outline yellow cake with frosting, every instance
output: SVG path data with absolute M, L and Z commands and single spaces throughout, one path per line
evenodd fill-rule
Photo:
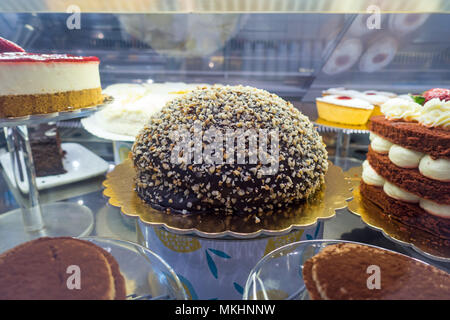
M 332 122 L 353 125 L 361 125 L 366 123 L 373 112 L 374 106 L 365 100 L 348 96 L 329 95 L 316 98 L 316 104 L 319 118 Z

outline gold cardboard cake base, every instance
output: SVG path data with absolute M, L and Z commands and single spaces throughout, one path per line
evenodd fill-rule
M 121 208 L 122 212 L 126 215 L 139 218 L 145 223 L 152 226 L 160 226 L 171 232 L 178 234 L 194 234 L 202 237 L 215 238 L 226 236 L 237 238 L 253 238 L 261 235 L 274 236 L 285 234 L 296 229 L 304 229 L 314 226 L 319 220 L 332 218 L 336 214 L 336 210 L 347 207 L 347 200 L 351 198 L 351 191 L 350 182 L 346 180 L 341 168 L 329 163 L 329 169 L 325 177 L 325 185 L 311 199 L 299 205 L 289 207 L 280 212 L 272 214 L 269 211 L 256 219 L 254 215 L 247 216 L 233 215 L 228 216 L 212 214 L 190 214 L 186 215 L 172 214 L 157 210 L 142 201 L 134 190 L 134 182 L 135 172 L 131 160 L 127 159 L 121 164 L 117 165 L 113 171 L 107 174 L 107 178 L 103 184 L 105 188 L 104 195 L 108 197 L 111 205 Z
M 422 230 L 405 225 L 387 214 L 379 207 L 370 201 L 366 199 L 360 194 L 359 185 L 361 178 L 362 167 L 357 167 L 345 172 L 346 178 L 352 184 L 353 190 L 353 200 L 348 203 L 348 207 L 349 211 L 359 216 L 366 225 L 383 233 L 383 235 L 389 239 L 402 245 L 411 247 L 416 251 L 425 256 L 432 259 L 442 261 L 450 261 L 450 247 L 446 244 L 446 240 L 440 238 Z

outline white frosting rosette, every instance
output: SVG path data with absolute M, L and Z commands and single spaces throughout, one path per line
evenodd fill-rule
M 417 120 L 421 113 L 422 106 L 415 102 L 400 98 L 394 98 L 387 101 L 381 105 L 381 112 L 385 115 L 387 119 L 392 120 L 399 119 L 403 119 L 408 121 Z
M 428 127 L 442 127 L 446 128 L 450 127 L 450 101 L 442 101 L 438 98 L 434 98 L 425 103 L 417 120 L 421 124 Z

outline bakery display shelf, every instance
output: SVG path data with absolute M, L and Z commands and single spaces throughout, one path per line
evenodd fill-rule
M 369 123 L 367 123 L 363 125 L 349 125 L 331 122 L 320 118 L 316 118 L 313 122 L 320 132 L 334 132 L 338 133 L 342 132 L 345 134 L 368 134 L 369 132 Z
M 104 182 L 104 194 L 108 199 L 109 204 L 121 208 L 122 214 L 139 219 L 144 224 L 151 227 L 161 227 L 172 233 L 180 235 L 191 235 L 213 239 L 223 238 L 238 239 L 250 239 L 263 236 L 280 236 L 299 229 L 311 228 L 321 221 L 333 218 L 337 210 L 345 208 L 351 196 L 350 182 L 345 179 L 342 169 L 329 162 L 329 169 L 325 177 L 325 183 L 323 188 L 307 202 L 287 208 L 281 214 L 264 214 L 259 217 L 253 216 L 242 216 L 236 215 L 223 217 L 209 214 L 168 214 L 163 211 L 158 211 L 142 201 L 134 190 L 134 170 L 131 160 L 127 160 L 116 166 L 114 170 L 107 174 L 107 178 Z
M 243 299 L 247 300 L 311 300 L 303 278 L 303 269 L 305 262 L 317 254 L 329 245 L 344 244 L 350 244 L 361 245 L 361 243 L 351 241 L 339 240 L 308 240 L 304 241 L 294 242 L 281 247 L 271 252 L 259 261 L 249 274 L 244 290 Z M 365 244 L 368 247 L 388 253 L 388 252 L 397 254 L 404 256 L 403 254 L 377 246 Z M 418 262 L 423 266 L 432 267 L 428 264 L 419 260 L 405 256 L 410 259 L 411 267 Z M 407 281 L 404 285 L 408 285 Z
M 63 166 L 67 172 L 59 174 L 39 177 L 36 178 L 36 181 L 38 190 L 45 190 L 62 186 L 80 181 L 89 179 L 106 173 L 109 168 L 109 164 L 104 160 L 91 151 L 80 144 L 74 143 L 62 143 L 61 146 L 66 153 L 63 162 Z M 10 156 L 7 154 L 0 155 L 0 163 L 4 170 L 9 181 L 14 188 L 17 188 L 16 181 L 14 178 Z M 23 181 L 19 181 L 19 189 L 24 194 L 28 194 L 28 182 L 25 176 Z M 22 171 L 25 171 L 25 169 L 22 162 Z
M 103 103 L 98 105 L 86 107 L 85 108 L 75 109 L 57 112 L 45 114 L 37 114 L 24 116 L 20 117 L 16 117 L 0 118 L 0 127 L 13 127 L 44 123 L 53 122 L 85 117 L 91 114 L 104 108 L 109 104 L 113 102 L 113 97 L 105 96 Z
M 89 241 L 109 252 L 116 260 L 125 279 L 127 295 L 127 300 L 187 300 L 187 294 L 179 278 L 172 268 L 163 258 L 145 247 L 129 241 L 98 237 L 82 237 L 79 239 Z
M 86 108 L 43 115 L 32 115 L 23 117 L 0 119 L 0 125 L 4 130 L 10 159 L 12 174 L 16 186 L 20 186 L 22 181 L 26 181 L 28 186 L 23 186 L 27 191 L 28 205 L 21 205 L 21 208 L 0 215 L 0 251 L 4 251 L 24 242 L 44 236 L 54 237 L 61 236 L 85 236 L 89 234 L 93 225 L 93 215 L 90 209 L 82 205 L 59 202 L 44 204 L 40 201 L 34 162 L 31 148 L 28 125 L 84 117 L 95 111 L 99 110 L 113 101 L 112 97 L 106 96 L 102 104 Z
M 352 213 L 360 217 L 362 222 L 370 228 L 381 232 L 387 239 L 407 248 L 410 248 L 421 255 L 432 260 L 444 262 L 450 262 L 450 248 L 448 245 L 448 241 L 416 228 L 410 227 L 388 216 L 377 206 L 362 197 L 359 191 L 359 187 L 362 171 L 362 167 L 355 167 L 344 173 L 347 179 L 353 187 L 353 198 L 348 204 L 348 210 Z

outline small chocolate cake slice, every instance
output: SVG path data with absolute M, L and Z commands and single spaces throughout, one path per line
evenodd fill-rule
M 30 143 L 37 177 L 41 177 L 53 175 L 63 174 L 67 172 L 64 168 L 63 161 L 65 154 L 61 146 L 61 141 L 58 130 L 55 124 L 42 124 L 29 127 L 29 131 Z
M 67 237 L 51 238 L 44 237 L 22 244 L 0 255 L 0 300 L 18 299 L 23 300 L 103 300 L 122 300 L 126 297 L 125 281 L 120 271 L 118 263 L 112 255 L 91 242 Z M 78 267 L 79 277 L 78 288 L 75 281 L 71 278 L 75 273 Z
M 315 256 L 306 261 L 302 271 L 305 284 L 311 298 L 315 300 L 429 300 L 450 300 L 450 274 L 437 268 L 406 256 L 394 252 L 365 245 L 350 243 L 340 243 L 328 246 Z

